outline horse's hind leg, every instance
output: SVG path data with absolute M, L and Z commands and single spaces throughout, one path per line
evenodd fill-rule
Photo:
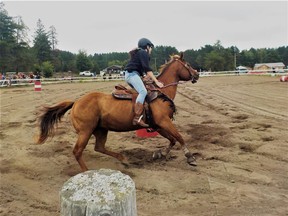
M 166 118 L 168 119 L 164 119 L 159 123 L 158 124 L 161 129 L 165 131 L 171 136 L 175 138 L 180 144 L 184 153 L 188 163 L 193 166 L 197 166 L 196 162 L 196 158 L 194 156 L 189 150 L 186 145 L 183 138 L 182 137 L 173 124 L 171 120 L 172 119 Z
M 164 130 L 162 129 L 161 129 L 157 131 L 158 133 L 169 140 L 170 142 L 169 146 L 163 151 L 161 149 L 156 151 L 156 152 L 153 153 L 153 159 L 160 159 L 161 157 L 165 157 L 167 160 L 168 156 L 168 155 L 171 150 L 176 143 L 176 139 Z
M 74 147 L 73 152 L 74 155 L 81 168 L 82 172 L 87 171 L 88 169 L 82 157 L 83 150 L 84 150 L 87 145 L 88 142 L 91 135 L 90 133 L 79 133 L 78 135 L 78 139 Z
M 107 140 L 108 130 L 106 129 L 101 128 L 97 128 L 93 133 L 96 139 L 94 150 L 101 153 L 111 156 L 119 160 L 122 164 L 127 165 L 128 165 L 128 162 L 126 158 L 122 154 L 118 153 L 108 150 L 105 148 L 105 144 Z

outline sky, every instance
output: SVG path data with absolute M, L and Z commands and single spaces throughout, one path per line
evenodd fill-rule
M 32 44 L 38 18 L 42 21 L 47 31 L 51 25 L 56 28 L 58 43 L 57 48 L 64 51 L 68 51 L 76 54 L 81 50 L 93 55 L 95 53 L 127 52 L 136 47 L 139 39 L 145 37 L 151 40 L 155 45 L 170 46 L 175 47 L 179 52 L 191 49 L 197 50 L 206 45 L 213 45 L 219 40 L 224 48 L 235 46 L 240 50 L 248 50 L 252 48 L 277 48 L 281 46 L 288 46 L 288 1 L 189 1 L 67 1 L 3 1 L 9 16 L 21 16 L 25 24 L 29 28 L 28 35 Z

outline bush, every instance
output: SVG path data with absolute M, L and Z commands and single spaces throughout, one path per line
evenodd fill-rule
M 47 61 L 45 62 L 43 62 L 42 67 L 42 69 L 44 77 L 48 78 L 51 77 L 52 77 L 54 69 L 54 68 L 51 62 Z
M 34 74 L 42 73 L 41 72 L 41 66 L 38 64 L 34 64 L 34 70 L 33 68 Z

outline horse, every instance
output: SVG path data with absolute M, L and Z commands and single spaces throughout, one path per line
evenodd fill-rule
M 129 166 L 129 162 L 127 158 L 120 153 L 114 152 L 105 148 L 105 144 L 107 139 L 108 131 L 123 132 L 137 130 L 142 127 L 132 124 L 132 120 L 134 115 L 133 110 L 133 102 L 130 100 L 121 100 L 117 99 L 110 94 L 99 92 L 92 92 L 86 94 L 75 101 L 64 101 L 52 106 L 43 106 L 42 111 L 38 118 L 40 132 L 37 143 L 41 144 L 45 142 L 49 136 L 53 136 L 56 129 L 55 125 L 59 122 L 66 112 L 71 109 L 70 114 L 71 121 L 78 135 L 78 138 L 73 148 L 73 154 L 83 172 L 88 170 L 88 169 L 82 157 L 82 154 L 91 136 L 94 135 L 96 139 L 94 149 L 96 151 L 113 157 L 117 159 L 123 164 Z M 167 63 L 161 66 L 160 73 L 156 78 L 165 85 L 160 90 L 163 97 L 158 97 L 149 103 L 149 105 L 154 124 L 153 128 L 161 135 L 170 141 L 169 146 L 163 150 L 159 150 L 153 154 L 153 158 L 157 158 L 166 157 L 177 141 L 179 142 L 189 165 L 197 166 L 196 159 L 193 153 L 190 152 L 184 140 L 172 122 L 173 115 L 175 111 L 175 106 L 173 100 L 175 97 L 178 84 L 184 81 L 196 83 L 199 78 L 199 73 L 186 62 L 183 57 L 183 52 L 178 55 L 172 55 Z

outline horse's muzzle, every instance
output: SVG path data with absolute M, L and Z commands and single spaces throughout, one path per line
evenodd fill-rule
M 199 74 L 196 75 L 194 75 L 191 80 L 191 81 L 193 84 L 197 82 L 199 78 Z

